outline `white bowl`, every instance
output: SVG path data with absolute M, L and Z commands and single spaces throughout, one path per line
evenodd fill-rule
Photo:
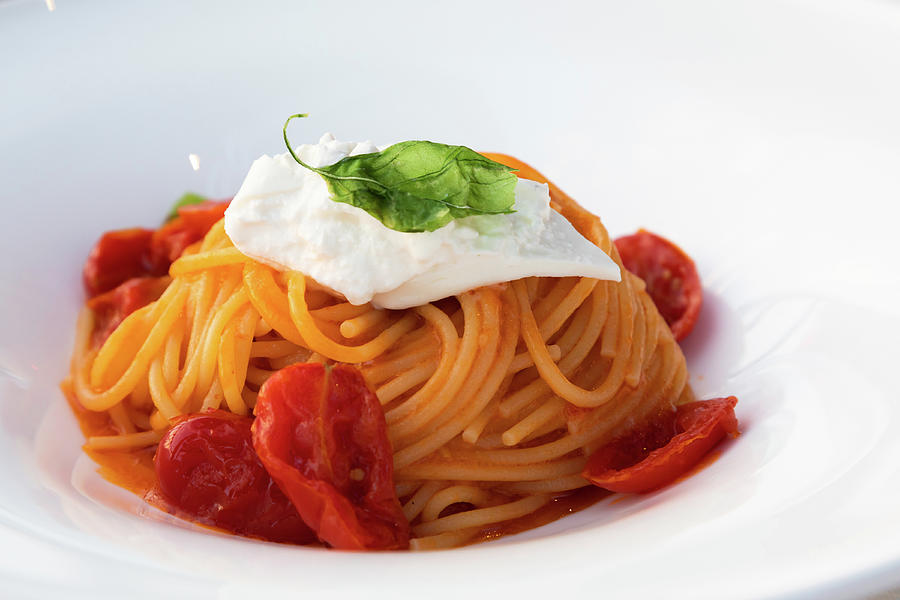
M 313 5 L 270 1 L 264 8 L 217 3 L 70 3 L 59 0 L 54 12 L 38 1 L 0 5 L 0 207 L 0 595 L 7 597 L 243 598 L 273 591 L 335 598 L 361 592 L 370 597 L 488 595 L 730 598 L 862 596 L 900 584 L 900 448 L 897 373 L 900 296 L 895 236 L 900 180 L 900 5 L 874 2 L 640 2 L 495 4 L 479 2 L 381 4 L 361 1 Z M 684 345 L 699 396 L 738 395 L 742 436 L 722 446 L 719 458 L 693 478 L 651 495 L 614 498 L 535 531 L 476 546 L 436 553 L 354 554 L 268 544 L 211 533 L 169 518 L 101 479 L 80 449 L 82 439 L 57 387 L 66 372 L 76 313 L 81 302 L 80 266 L 92 242 L 106 229 L 157 224 L 173 200 L 188 189 L 220 198 L 233 194 L 254 157 L 282 151 L 280 126 L 288 113 L 313 113 L 293 134 L 299 144 L 329 130 L 344 139 L 430 139 L 514 154 L 538 167 L 621 235 L 643 226 L 671 238 L 694 256 L 707 290 L 699 327 Z

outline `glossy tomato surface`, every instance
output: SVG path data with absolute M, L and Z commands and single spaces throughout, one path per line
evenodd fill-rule
M 223 217 L 230 201 L 207 201 L 194 205 L 178 207 L 176 217 L 165 224 L 154 232 L 150 241 L 146 260 L 149 271 L 166 273 L 170 264 L 178 259 L 188 246 L 202 239 L 214 224 Z
M 148 275 L 145 260 L 154 231 L 138 227 L 108 232 L 102 235 L 90 252 L 83 269 L 83 284 L 89 298 L 111 290 L 132 278 Z
M 302 520 L 291 502 L 269 475 L 253 448 L 251 433 L 252 419 L 223 411 L 212 411 L 185 417 L 171 428 L 159 444 L 155 460 L 159 494 L 180 516 L 239 534 L 279 542 L 302 544 L 314 541 L 315 537 Z
M 671 241 L 645 230 L 641 230 L 634 234 L 616 239 L 615 244 L 624 265 L 628 270 L 644 280 L 647 290 L 657 308 L 671 329 L 676 340 L 681 340 L 691 332 L 698 318 L 702 304 L 702 289 L 699 276 L 692 260 L 687 254 Z
M 686 403 L 628 434 L 600 448 L 590 457 L 582 475 L 597 486 L 616 492 L 648 492 L 670 483 L 686 473 L 695 465 L 726 435 L 737 436 L 739 427 L 733 410 L 738 401 L 734 396 Z
M 165 275 L 171 263 L 177 259 L 188 246 L 202 239 L 214 224 L 222 218 L 230 201 L 206 201 L 195 205 L 178 207 L 177 216 L 158 229 L 132 228 L 105 232 L 91 250 L 83 269 L 83 284 L 89 298 L 111 290 L 130 279 L 137 277 Z
M 327 366 L 311 363 L 293 365 L 283 368 L 270 378 L 261 389 L 255 410 L 257 418 L 253 426 L 254 445 L 263 463 L 295 505 L 305 521 L 323 542 L 340 549 L 400 549 L 408 547 L 409 527 L 396 496 L 393 479 L 393 458 L 382 407 L 357 368 L 347 365 Z
M 135 277 L 128 280 L 109 291 L 93 297 L 87 302 L 87 306 L 94 312 L 95 321 L 93 335 L 93 341 L 95 345 L 103 342 L 129 314 L 158 299 L 168 285 L 168 278 L 146 277 Z

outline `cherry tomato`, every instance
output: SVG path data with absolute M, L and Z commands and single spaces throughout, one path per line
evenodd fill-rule
M 154 232 L 148 229 L 132 228 L 107 232 L 98 241 L 92 249 L 83 268 L 83 283 L 88 296 L 92 297 L 115 288 L 129 279 L 148 274 L 144 260 Z
M 102 343 L 118 326 L 128 315 L 142 307 L 158 299 L 168 285 L 168 280 L 164 278 L 148 277 L 136 277 L 128 280 L 111 290 L 89 299 L 86 305 L 95 313 L 95 322 L 93 334 L 93 341 L 96 346 Z
M 668 324 L 676 340 L 681 340 L 691 332 L 697 320 L 702 304 L 702 289 L 699 276 L 691 258 L 672 242 L 645 230 L 640 230 L 635 234 L 615 239 L 615 244 L 624 265 L 628 270 L 644 280 L 648 292 L 660 313 Z
M 169 265 L 177 259 L 188 246 L 202 239 L 213 225 L 223 217 L 229 201 L 206 201 L 198 204 L 178 207 L 178 216 L 173 219 L 154 232 L 150 244 L 148 259 L 148 264 L 151 271 L 160 274 L 167 272 Z
M 590 457 L 582 475 L 597 486 L 616 492 L 644 492 L 651 491 L 672 482 L 700 461 L 725 435 L 736 436 L 738 431 L 734 408 L 737 402 L 735 396 L 687 403 L 653 421 L 646 426 L 600 448 Z
M 322 541 L 337 549 L 400 549 L 408 547 L 409 526 L 395 493 L 393 479 L 393 458 L 382 407 L 358 370 L 348 365 L 297 364 L 281 369 L 266 382 L 260 391 L 255 409 L 257 417 L 253 427 L 253 441 L 258 455 L 272 476 L 291 499 L 302 517 Z
M 113 289 L 131 278 L 145 276 L 160 276 L 166 274 L 171 263 L 179 257 L 186 247 L 202 239 L 213 225 L 222 218 L 230 201 L 207 201 L 202 203 L 179 208 L 177 217 L 155 231 L 141 228 L 126 229 L 107 232 L 98 241 L 92 249 L 83 269 L 83 282 L 89 298 Z
M 257 456 L 252 445 L 251 426 L 253 419 L 222 411 L 209 412 L 186 416 L 169 430 L 159 444 L 154 460 L 160 496 L 174 508 L 177 513 L 193 521 L 221 528 L 237 534 L 279 542 L 302 544 L 315 541 L 315 536 L 303 522 L 293 505 L 269 475 Z

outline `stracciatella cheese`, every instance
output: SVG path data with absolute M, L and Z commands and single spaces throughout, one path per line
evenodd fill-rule
M 225 214 L 225 231 L 240 252 L 278 269 L 300 271 L 355 304 L 370 302 L 382 308 L 399 309 L 420 305 L 482 286 L 532 276 L 581 276 L 620 282 L 620 270 L 608 255 L 578 233 L 568 221 L 550 208 L 548 185 L 520 178 L 515 189 L 514 213 L 460 218 L 433 232 L 407 233 L 391 230 L 363 210 L 331 199 L 325 178 L 299 165 L 288 153 L 271 157 L 266 155 L 256 160 Z M 296 150 L 301 159 L 315 167 L 333 164 L 346 156 L 379 151 L 371 142 L 339 142 L 326 133 L 316 145 L 302 145 Z

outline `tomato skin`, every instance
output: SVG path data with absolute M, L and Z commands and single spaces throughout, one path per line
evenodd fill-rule
M 184 417 L 169 430 L 159 444 L 154 460 L 160 496 L 182 515 L 196 522 L 214 526 L 242 535 L 265 539 L 270 541 L 303 544 L 315 541 L 313 533 L 304 523 L 291 503 L 267 472 L 253 449 L 251 431 L 252 418 L 216 410 Z
M 682 340 L 691 332 L 697 320 L 702 304 L 702 288 L 696 268 L 691 258 L 675 244 L 662 237 L 642 229 L 632 235 L 620 237 L 614 241 L 625 268 L 645 281 L 648 292 L 660 313 L 668 324 L 676 340 Z
M 382 408 L 358 370 L 350 365 L 327 366 L 312 363 L 291 365 L 280 370 L 265 383 L 260 391 L 255 410 L 257 417 L 253 427 L 253 441 L 258 455 L 272 476 L 291 499 L 304 520 L 316 533 L 320 540 L 335 548 L 352 550 L 375 549 L 383 550 L 408 548 L 409 526 L 395 493 L 393 478 L 393 458 Z
M 168 284 L 168 278 L 144 277 L 135 277 L 128 280 L 111 290 L 96 296 L 88 300 L 87 305 L 94 313 L 95 321 L 92 340 L 95 346 L 105 341 L 109 336 L 128 315 L 142 307 L 156 300 L 161 296 Z
M 111 231 L 104 234 L 93 247 L 83 268 L 83 283 L 89 299 L 109 291 L 132 278 L 148 276 L 157 277 L 166 274 L 171 263 L 181 255 L 186 247 L 202 239 L 213 225 L 222 218 L 230 201 L 208 201 L 195 205 L 179 207 L 178 216 L 157 230 L 134 228 Z
M 93 247 L 83 268 L 83 283 L 88 296 L 93 297 L 113 289 L 131 278 L 147 275 L 145 256 L 149 248 L 153 230 L 137 228 L 106 232 Z
M 194 205 L 178 207 L 178 216 L 167 223 L 153 233 L 149 246 L 147 260 L 148 268 L 152 273 L 162 274 L 168 271 L 169 265 L 177 259 L 188 246 L 202 239 L 213 225 L 223 217 L 224 213 L 230 201 L 207 201 Z
M 674 411 L 661 416 L 646 426 L 598 449 L 588 460 L 583 476 L 597 486 L 615 492 L 643 493 L 651 491 L 668 484 L 687 472 L 696 464 L 726 435 L 735 436 L 739 433 L 734 410 L 737 400 L 734 396 L 688 403 L 680 406 Z

